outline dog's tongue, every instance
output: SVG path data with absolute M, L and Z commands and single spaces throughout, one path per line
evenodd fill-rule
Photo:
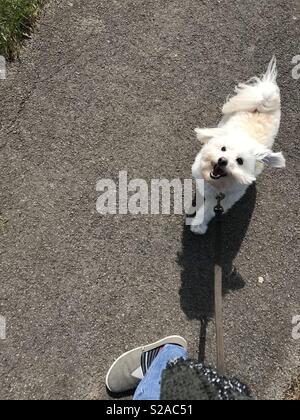
M 214 168 L 213 173 L 213 175 L 217 177 L 225 174 L 224 173 L 224 172 L 222 168 L 218 165 L 217 164 Z

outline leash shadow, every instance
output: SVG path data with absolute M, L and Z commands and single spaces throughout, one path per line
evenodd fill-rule
M 206 332 L 208 323 L 214 315 L 214 276 L 215 254 L 215 219 L 210 225 L 207 233 L 203 236 L 196 236 L 191 233 L 189 226 L 184 225 L 182 237 L 182 250 L 178 256 L 178 262 L 182 269 L 181 278 L 180 299 L 181 307 L 188 319 L 200 321 L 200 330 L 199 361 L 203 362 L 205 358 Z M 245 286 L 245 282 L 234 265 L 234 261 L 241 247 L 249 226 L 255 206 L 256 198 L 256 186 L 254 183 L 248 190 L 244 197 L 223 217 L 222 226 L 222 255 L 223 277 L 223 295 L 241 289 Z

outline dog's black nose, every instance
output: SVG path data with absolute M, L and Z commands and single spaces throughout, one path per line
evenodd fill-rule
M 228 165 L 228 161 L 225 157 L 221 157 L 218 161 L 219 166 L 226 166 Z

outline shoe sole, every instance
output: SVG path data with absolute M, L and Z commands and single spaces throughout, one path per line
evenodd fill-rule
M 110 388 L 109 383 L 109 378 L 111 373 L 115 367 L 120 361 L 121 360 L 126 358 L 127 356 L 136 352 L 140 353 L 141 352 L 143 353 L 168 344 L 172 344 L 179 345 L 187 350 L 187 343 L 185 339 L 183 337 L 174 335 L 175 336 L 170 336 L 148 345 L 138 347 L 123 354 L 113 363 L 106 376 L 106 380 L 105 381 L 107 389 L 111 392 L 118 392 L 120 391 L 115 391 Z

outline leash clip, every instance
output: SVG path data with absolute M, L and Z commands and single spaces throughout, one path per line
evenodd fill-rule
M 217 204 L 214 209 L 215 212 L 218 217 L 222 216 L 224 212 L 224 209 L 221 203 L 221 201 L 225 199 L 225 195 L 224 193 L 220 193 L 216 196 Z

